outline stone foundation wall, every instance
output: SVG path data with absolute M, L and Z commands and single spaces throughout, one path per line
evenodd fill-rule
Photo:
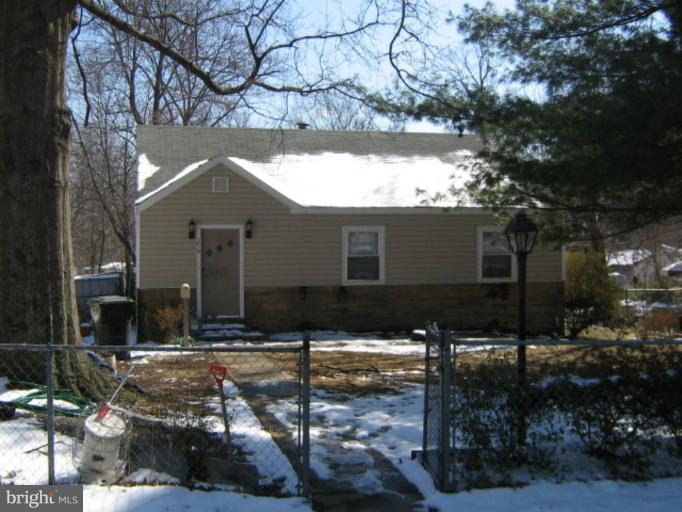
M 380 330 L 385 331 L 408 330 L 421 327 L 429 319 L 456 329 L 473 329 L 514 331 L 516 327 L 517 305 L 517 289 L 514 283 L 500 284 L 377 286 L 292 287 L 282 288 L 246 288 L 245 293 L 245 321 L 249 327 L 267 332 L 309 329 L 342 329 L 352 331 Z M 532 282 L 527 284 L 527 329 L 529 333 L 554 333 L 562 309 L 563 283 L 542 283 Z M 176 305 L 180 303 L 178 289 L 146 289 L 138 291 L 139 339 L 161 339 L 161 334 L 153 320 L 153 315 L 158 307 L 169 304 Z M 192 312 L 197 305 L 193 288 L 191 303 Z
M 515 330 L 517 321 L 517 293 L 516 284 L 499 284 L 382 286 L 353 286 L 278 288 L 250 288 L 245 291 L 246 322 L 250 326 L 266 331 L 312 329 L 377 330 L 385 331 L 414 329 L 424 325 L 426 321 L 433 320 L 450 327 L 460 329 Z M 548 333 L 556 330 L 558 313 L 562 311 L 563 283 L 527 283 L 527 329 L 529 333 Z

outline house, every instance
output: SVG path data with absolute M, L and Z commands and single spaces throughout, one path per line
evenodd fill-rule
M 665 277 L 669 277 L 674 279 L 678 282 L 682 282 L 682 261 L 676 261 L 666 266 L 662 270 L 662 275 Z
M 192 285 L 192 310 L 200 317 L 232 317 L 244 320 L 248 325 L 265 331 L 319 328 L 358 330 L 389 330 L 414 328 L 431 319 L 459 328 L 513 328 L 516 321 L 516 261 L 507 249 L 492 213 L 471 203 L 464 186 L 474 166 L 482 164 L 475 156 L 481 145 L 477 137 L 440 134 L 140 126 L 137 130 L 139 178 L 136 208 L 138 314 L 143 336 L 150 336 L 153 312 L 161 305 L 177 303 L 180 284 Z M 548 246 L 539 246 L 528 259 L 528 330 L 551 331 L 561 307 L 563 284 L 563 252 Z
M 674 264 L 682 259 L 682 249 L 666 244 L 657 244 L 648 248 L 611 250 L 607 252 L 607 263 L 609 270 L 612 274 L 617 273 L 620 281 L 629 285 L 657 285 L 661 277 L 676 277 L 668 270 L 674 270 Z

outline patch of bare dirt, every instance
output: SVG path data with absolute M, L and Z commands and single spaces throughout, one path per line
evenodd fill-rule
M 369 394 L 390 393 L 408 382 L 423 382 L 424 357 L 354 352 L 319 352 L 313 351 L 311 355 L 311 383 L 314 388 L 332 392 L 340 392 L 348 394 Z

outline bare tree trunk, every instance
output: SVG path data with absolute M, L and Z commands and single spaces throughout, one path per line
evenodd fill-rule
M 104 212 L 101 212 L 99 222 L 99 243 L 98 254 L 97 269 L 97 273 L 101 273 L 104 260 L 104 256 L 106 244 L 107 237 L 106 236 L 106 232 L 105 217 Z
M 4 291 L 0 296 L 0 342 L 57 343 L 74 343 L 79 341 L 76 326 L 76 310 L 72 276 L 67 167 L 70 123 L 65 98 L 66 44 L 72 21 L 76 0 L 12 0 L 0 2 L 0 90 L 0 258 Z
M 0 154 L 0 267 L 3 282 L 0 297 L 0 342 L 12 342 L 68 344 L 80 342 L 73 282 L 67 168 L 70 121 L 65 99 L 66 44 L 74 16 L 75 0 L 3 0 L 0 5 Z M 57 358 L 56 384 L 97 400 L 107 395 L 113 382 L 90 362 L 85 354 L 65 354 Z M 40 355 L 24 353 L 2 358 L 3 370 L 14 370 L 20 378 L 40 381 L 45 377 Z

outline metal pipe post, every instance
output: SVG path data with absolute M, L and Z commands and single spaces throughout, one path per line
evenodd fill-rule
M 310 352 L 310 332 L 305 332 L 303 337 L 302 358 L 301 373 L 302 371 L 302 415 L 301 420 L 303 432 L 302 441 L 303 462 L 302 467 L 302 495 L 306 497 L 310 496 L 310 484 L 309 480 L 310 476 L 310 373 L 311 369 Z
M 440 454 L 439 466 L 440 488 L 441 492 L 448 492 L 450 489 L 450 460 L 451 454 L 450 439 L 451 395 L 452 397 L 451 383 L 451 338 L 449 329 L 442 329 L 440 332 L 440 362 L 439 360 L 441 378 L 440 387 L 441 400 L 440 423 Z
M 429 392 L 431 376 L 430 375 L 431 370 L 430 365 L 430 355 L 431 343 L 433 342 L 432 333 L 432 326 L 427 323 L 425 331 L 425 371 L 424 394 L 424 399 L 422 439 L 422 444 L 421 461 L 424 465 L 427 459 L 428 441 L 428 433 L 429 425 L 428 420 L 429 416 L 430 400 Z
M 526 280 L 527 254 L 521 253 L 517 254 L 518 272 L 518 340 L 522 343 L 517 346 L 517 401 L 518 405 L 517 424 L 517 442 L 520 447 L 526 445 L 527 430 L 525 413 L 526 387 L 526 371 L 527 367 L 526 358 Z
M 46 408 L 47 412 L 46 421 L 47 438 L 48 460 L 48 485 L 55 485 L 55 456 L 54 433 L 54 384 L 53 380 L 54 360 L 54 352 L 50 346 L 46 353 L 46 375 L 47 403 Z

